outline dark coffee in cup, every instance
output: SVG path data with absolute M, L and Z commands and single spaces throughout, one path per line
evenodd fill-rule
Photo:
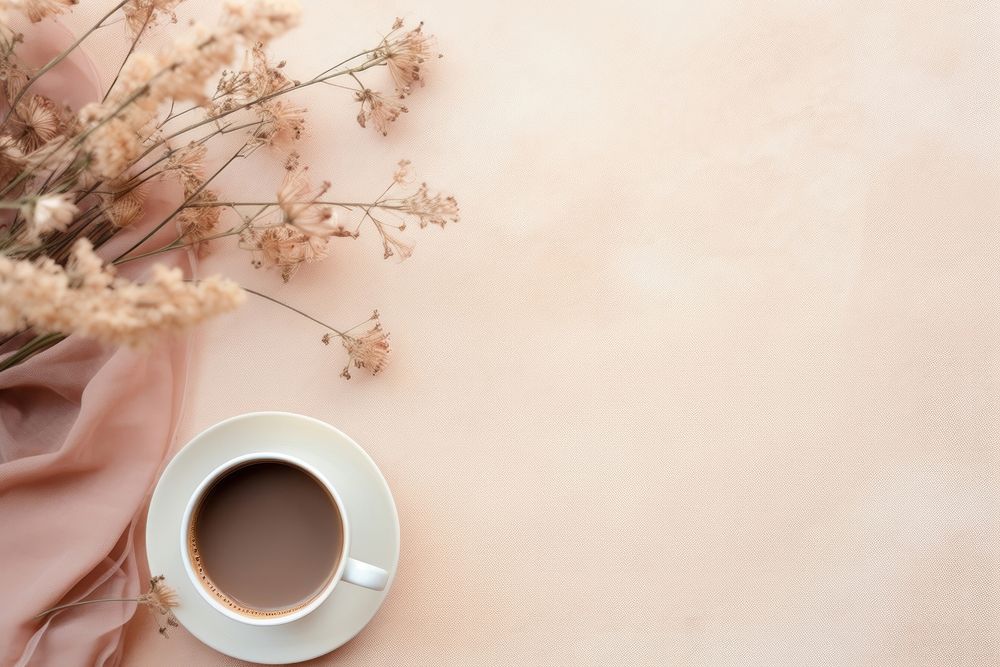
M 344 523 L 336 502 L 320 481 L 307 471 L 291 463 L 275 460 L 254 460 L 226 472 L 203 493 L 194 510 L 188 530 L 188 545 L 190 561 L 205 588 L 227 607 L 240 614 L 257 618 L 282 616 L 300 609 L 321 593 L 338 571 L 344 552 Z

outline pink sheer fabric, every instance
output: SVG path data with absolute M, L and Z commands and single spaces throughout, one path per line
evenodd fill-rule
M 103 598 L 135 598 L 144 586 L 134 543 L 143 538 L 139 526 L 143 507 L 168 453 L 181 406 L 187 363 L 186 339 L 165 340 L 144 351 L 117 349 L 73 337 L 0 375 L 0 577 L 0 665 L 56 665 L 66 667 L 120 664 L 124 624 L 135 612 L 136 603 L 103 603 L 72 608 L 37 620 L 35 614 L 62 603 Z M 78 51 L 39 81 L 37 91 L 77 106 L 99 97 L 97 76 L 85 57 Z M 71 41 L 70 33 L 48 21 L 33 28 L 21 54 L 34 66 L 44 63 Z M 164 209 L 167 202 L 154 199 L 147 204 L 147 219 Z M 143 266 L 138 261 L 123 274 L 142 276 Z M 124 250 L 127 237 L 109 247 L 108 252 Z
M 117 665 L 123 624 L 135 611 L 135 603 L 112 603 L 82 606 L 59 612 L 42 621 L 31 617 L 54 605 L 85 599 L 136 597 L 142 585 L 133 547 L 138 516 L 167 453 L 180 406 L 185 369 L 185 344 L 177 340 L 146 353 L 108 347 L 72 338 L 0 376 L 0 549 L 5 563 L 0 572 L 0 590 L 4 590 L 4 604 L 0 606 L 0 662 L 4 665 Z

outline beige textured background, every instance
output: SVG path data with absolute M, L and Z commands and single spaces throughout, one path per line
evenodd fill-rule
M 330 3 L 311 0 L 303 28 L 277 48 L 301 76 L 372 43 L 396 15 L 425 20 L 445 54 L 387 140 L 356 128 L 347 94 L 329 88 L 306 93 L 314 133 L 305 158 L 345 196 L 375 196 L 401 156 L 413 159 L 419 176 L 460 196 L 464 222 L 446 230 L 413 230 L 418 251 L 407 263 L 382 262 L 375 234 L 338 246 L 331 261 L 304 269 L 287 288 L 230 249 L 205 263 L 336 323 L 351 324 L 377 305 L 393 335 L 394 361 L 384 376 L 339 380 L 340 351 L 320 345 L 318 328 L 259 300 L 200 332 L 181 442 L 223 417 L 260 408 L 292 410 L 325 419 L 354 436 L 377 460 L 394 490 L 403 529 L 399 575 L 382 611 L 360 637 L 315 665 L 643 664 L 714 665 L 987 665 L 999 662 L 998 285 L 1000 10 L 994 2 L 468 2 L 437 0 Z M 165 642 L 140 615 L 130 632 L 127 665 L 233 665 L 180 630 Z M 211 3 L 191 1 L 195 13 L 212 14 Z M 272 191 L 270 179 L 243 186 Z

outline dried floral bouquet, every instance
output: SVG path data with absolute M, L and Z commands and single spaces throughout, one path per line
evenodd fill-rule
M 453 198 L 431 193 L 426 186 L 409 187 L 409 162 L 402 160 L 382 194 L 371 201 L 334 201 L 329 181 L 314 183 L 294 148 L 304 135 L 308 111 L 291 100 L 289 94 L 317 83 L 348 90 L 359 107 L 357 122 L 384 135 L 406 108 L 404 101 L 423 81 L 425 64 L 437 55 L 421 26 L 406 30 L 399 19 L 377 44 L 303 81 L 290 78 L 283 63 L 269 59 L 267 43 L 296 26 L 301 12 L 291 0 L 226 1 L 219 24 L 211 28 L 192 23 L 158 53 L 140 47 L 153 26 L 177 22 L 174 11 L 181 0 L 126 0 L 118 3 L 71 46 L 35 71 L 17 56 L 25 36 L 14 31 L 8 19 L 16 11 L 35 22 L 67 10 L 76 0 L 0 0 L 0 341 L 10 352 L 0 360 L 1 372 L 74 334 L 113 344 L 143 345 L 160 332 L 182 330 L 239 305 L 247 291 L 280 304 L 327 328 L 324 344 L 339 337 L 349 357 L 341 375 L 349 379 L 351 366 L 377 373 L 385 364 L 390 347 L 377 313 L 355 328 L 339 330 L 280 301 L 217 276 L 187 281 L 179 269 L 157 264 L 139 281 L 119 276 L 115 267 L 135 260 L 182 250 L 204 254 L 212 243 L 229 236 L 257 267 L 273 267 L 288 282 L 302 263 L 323 260 L 333 239 L 357 238 L 362 225 L 370 225 L 381 237 L 385 256 L 409 257 L 413 246 L 400 235 L 408 220 L 424 227 L 458 221 L 458 205 Z M 125 29 L 132 44 L 104 98 L 76 110 L 38 93 L 34 85 L 97 30 Z M 286 170 L 272 197 L 257 201 L 227 200 L 211 186 L 220 174 L 261 149 L 275 152 Z M 184 189 L 172 211 L 157 221 L 142 218 L 148 192 L 169 178 Z M 102 258 L 101 247 L 125 231 L 139 238 L 122 252 Z M 393 92 L 379 93 L 364 82 L 380 68 Z M 237 136 L 238 149 L 221 156 L 210 149 L 230 142 Z M 174 230 L 169 243 L 158 240 L 160 230 Z M 343 212 L 352 222 L 346 226 L 335 212 Z M 207 169 L 213 157 L 221 166 Z

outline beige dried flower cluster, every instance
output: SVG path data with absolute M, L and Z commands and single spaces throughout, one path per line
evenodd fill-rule
M 448 222 L 456 223 L 459 218 L 459 209 L 455 197 L 430 193 L 426 183 L 422 183 L 416 193 L 404 199 L 401 205 L 402 211 L 417 218 L 421 229 L 429 224 L 437 225 L 443 228 Z
M 246 298 L 238 284 L 218 277 L 207 278 L 196 283 L 185 281 L 180 269 L 154 265 L 149 281 L 139 284 L 116 278 L 112 268 L 105 266 L 85 238 L 76 242 L 67 265 L 63 267 L 47 257 L 36 261 L 14 260 L 0 255 L 0 331 L 16 331 L 29 327 L 44 333 L 76 334 L 109 343 L 138 346 L 148 343 L 153 332 L 184 330 L 218 314 L 233 310 Z
M 408 109 L 402 100 L 411 94 L 415 85 L 424 86 L 422 67 L 427 59 L 441 56 L 433 52 L 434 38 L 424 34 L 422 21 L 416 28 L 399 35 L 404 22 L 397 18 L 389 35 L 385 37 L 379 47 L 368 56 L 373 61 L 385 63 L 395 87 L 395 96 L 391 97 L 363 86 L 355 92 L 355 100 L 362 105 L 356 119 L 360 126 L 364 128 L 371 124 L 375 130 L 384 136 L 388 134 L 391 125 L 402 113 L 407 113 Z
M 284 74 L 285 62 L 271 63 L 261 41 L 247 50 L 241 70 L 224 71 L 217 84 L 215 96 L 211 102 L 213 113 L 218 114 L 229 114 L 246 108 L 258 122 L 248 130 L 251 145 L 268 147 L 277 151 L 290 151 L 293 145 L 305 136 L 307 130 L 306 119 L 306 109 L 280 96 L 281 92 L 294 87 L 300 83 L 291 81 Z
M 356 336 L 345 333 L 341 335 L 341 341 L 349 356 L 348 361 L 341 373 L 341 377 L 351 379 L 350 369 L 352 365 L 358 369 L 366 369 L 373 375 L 377 374 L 385 367 L 391 350 L 388 333 L 384 331 L 379 320 L 379 311 L 374 311 L 366 323 L 374 322 L 373 326 L 362 335 Z M 331 334 L 325 334 L 321 341 L 327 346 L 332 339 Z
M 422 229 L 432 223 L 444 227 L 447 223 L 459 221 L 459 208 L 456 200 L 452 197 L 430 192 L 426 184 L 421 184 L 415 192 L 405 197 L 392 196 L 396 188 L 408 185 L 409 160 L 400 160 L 388 186 L 379 198 L 369 203 L 329 202 L 323 199 L 330 187 L 329 181 L 314 188 L 308 179 L 307 168 L 299 165 L 297 153 L 292 153 L 286 163 L 286 176 L 273 204 L 280 216 L 276 222 L 266 218 L 246 224 L 241 234 L 241 246 L 252 253 L 254 267 L 278 268 L 284 281 L 288 282 L 303 264 L 325 259 L 329 254 L 329 240 L 335 237 L 357 239 L 360 235 L 359 226 L 369 220 L 381 237 L 384 258 L 396 257 L 406 259 L 412 255 L 414 244 L 398 235 L 406 229 L 406 217 L 411 216 Z M 349 210 L 358 209 L 362 212 L 361 221 L 353 228 L 346 227 L 333 212 L 332 205 Z M 227 202 L 232 206 L 254 206 L 252 202 Z
M 135 38 L 139 37 L 147 28 L 152 28 L 165 16 L 173 23 L 177 23 L 177 17 L 174 10 L 182 0 L 129 0 L 122 8 L 127 28 L 130 34 Z
M 288 282 L 297 271 L 302 264 L 320 261 L 328 256 L 327 241 L 322 238 L 308 235 L 288 225 L 278 225 L 261 228 L 253 228 L 244 233 L 244 243 L 254 254 L 253 263 L 255 267 L 269 266 L 279 268 L 283 281 Z
M 424 80 L 422 74 L 422 65 L 428 59 L 440 55 L 433 53 L 434 39 L 423 33 L 423 21 L 416 28 L 405 33 L 398 39 L 386 38 L 380 51 L 387 59 L 389 71 L 395 83 L 397 92 L 400 96 L 407 95 L 411 92 L 414 84 L 424 85 Z M 394 31 L 401 29 L 404 23 L 398 17 L 393 25 Z
M 155 55 L 141 52 L 133 55 L 123 67 L 117 84 L 104 102 L 89 105 L 81 112 L 86 132 L 85 144 L 92 157 L 91 174 L 100 178 L 111 178 L 127 169 L 144 149 L 144 143 L 154 132 L 159 111 L 164 103 L 190 101 L 203 103 L 209 100 L 204 90 L 211 78 L 234 59 L 238 45 L 245 40 L 252 44 L 262 44 L 288 30 L 297 23 L 299 15 L 295 5 L 274 0 L 259 1 L 253 6 L 229 2 L 223 5 L 223 18 L 214 30 L 198 24 L 176 38 L 171 46 Z
M 158 332 L 180 331 L 237 306 L 247 291 L 291 308 L 263 294 L 219 278 L 187 282 L 179 270 L 154 264 L 126 280 L 114 266 L 181 249 L 203 254 L 219 239 L 234 236 L 256 266 L 276 269 L 286 283 L 305 265 L 329 257 L 334 239 L 359 239 L 361 225 L 371 224 L 380 236 L 385 257 L 407 258 L 413 253 L 413 243 L 402 235 L 409 219 L 424 227 L 458 220 L 455 198 L 431 193 L 425 185 L 410 189 L 409 161 L 401 161 L 384 193 L 370 200 L 334 198 L 330 180 L 314 179 L 295 148 L 308 134 L 308 110 L 291 97 L 296 90 L 337 79 L 357 84 L 352 93 L 361 108 L 356 122 L 385 135 L 407 108 L 403 100 L 424 83 L 426 62 L 437 54 L 422 25 L 407 31 L 399 19 L 376 45 L 312 77 L 298 79 L 288 74 L 286 63 L 268 56 L 268 43 L 297 25 L 301 15 L 295 0 L 227 0 L 220 4 L 220 20 L 213 26 L 192 23 L 171 36 L 167 49 L 145 50 L 141 44 L 152 29 L 177 23 L 176 10 L 183 0 L 123 0 L 80 38 L 81 43 L 94 32 L 119 26 L 133 43 L 103 99 L 76 110 L 41 94 L 32 86 L 70 52 L 35 70 L 17 56 L 25 37 L 11 30 L 5 17 L 18 11 L 34 22 L 66 11 L 76 0 L 0 0 L 0 332 L 8 342 L 29 340 L 16 351 L 0 349 L 0 372 L 70 335 L 80 335 L 115 344 L 144 345 Z M 248 203 L 223 197 L 213 182 L 220 173 L 262 149 L 284 160 L 286 171 L 272 198 Z M 359 336 L 323 325 L 342 340 L 351 367 L 377 373 L 385 366 L 389 352 L 388 335 L 375 315 L 371 329 Z M 179 184 L 182 195 L 170 214 L 151 221 L 145 205 L 149 194 L 168 180 Z M 117 256 L 107 255 L 102 247 L 127 228 L 137 240 Z M 212 149 L 226 136 L 242 137 L 242 145 L 231 154 Z M 384 67 L 389 95 L 365 81 Z M 177 238 L 163 245 L 158 231 L 175 229 Z
M 0 6 L 0 10 L 5 14 L 1 17 L 6 24 L 6 14 L 10 11 L 16 11 L 25 15 L 31 22 L 36 23 L 50 16 L 61 14 L 73 5 L 77 4 L 77 0 L 5 0 Z

